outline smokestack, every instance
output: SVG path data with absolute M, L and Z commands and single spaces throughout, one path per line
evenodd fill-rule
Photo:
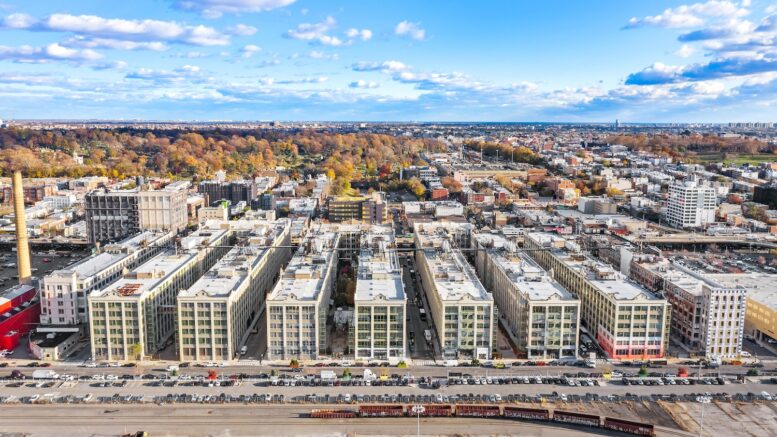
M 15 171 L 13 175 L 13 187 L 14 207 L 17 251 L 17 261 L 19 281 L 20 284 L 26 284 L 30 282 L 31 276 L 31 271 L 29 247 L 26 224 L 24 200 L 24 195 L 22 183 L 22 176 L 20 171 Z

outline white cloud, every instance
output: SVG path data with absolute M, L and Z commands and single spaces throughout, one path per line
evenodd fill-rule
M 72 47 L 77 47 L 97 49 L 128 50 L 140 50 L 163 51 L 167 50 L 168 46 L 161 42 L 155 41 L 147 42 L 131 41 L 108 38 L 88 38 L 81 36 L 76 36 L 67 40 L 64 45 Z
M 329 60 L 335 60 L 339 59 L 339 55 L 335 53 L 331 54 L 326 53 L 324 52 L 313 50 L 308 53 L 308 57 L 312 59 Z M 297 57 L 293 57 L 293 59 L 295 58 Z
M 261 51 L 261 47 L 260 47 L 256 45 L 245 45 L 241 50 L 241 56 L 244 58 L 249 58 L 260 51 Z
M 704 3 L 697 3 L 665 9 L 662 13 L 654 16 L 647 16 L 643 18 L 632 17 L 629 21 L 627 27 L 652 26 L 674 28 L 682 28 L 695 27 L 704 24 L 706 18 L 713 17 L 737 17 L 747 15 L 749 11 L 735 2 L 715 0 L 711 0 Z
M 128 64 L 124 61 L 112 61 L 114 62 L 109 62 L 96 64 L 91 66 L 92 69 L 97 70 L 123 70 L 127 68 Z
M 65 47 L 57 43 L 53 43 L 43 47 L 34 47 L 27 45 L 16 47 L 0 46 L 0 59 L 4 59 L 22 63 L 43 63 L 51 61 L 73 61 L 77 62 L 94 61 L 102 58 L 102 55 L 90 49 L 85 49 L 81 50 Z
M 402 21 L 396 25 L 395 30 L 395 34 L 399 36 L 408 37 L 415 40 L 421 41 L 425 39 L 426 33 L 425 29 L 421 28 L 419 23 L 415 23 L 407 21 Z
M 358 38 L 364 41 L 367 41 L 371 39 L 373 35 L 372 31 L 369 29 L 365 29 L 349 28 L 345 33 L 347 37 L 352 38 Z
M 376 82 L 371 81 L 357 80 L 359 81 L 351 82 L 348 87 L 354 88 L 367 89 L 371 89 L 378 88 L 379 84 Z
M 217 18 L 226 13 L 233 14 L 247 12 L 262 12 L 284 7 L 292 4 L 296 0 L 175 0 L 175 6 L 180 9 L 199 12 L 204 18 Z
M 688 44 L 684 44 L 674 53 L 678 56 L 683 58 L 687 58 L 691 56 L 695 53 L 695 49 L 691 46 Z
M 379 62 L 364 61 L 353 64 L 351 67 L 354 71 L 381 71 L 389 73 L 405 71 L 410 67 L 402 62 L 394 60 L 387 60 L 389 61 Z
M 179 68 L 171 70 L 158 70 L 142 68 L 132 73 L 126 75 L 126 79 L 134 79 L 148 81 L 158 84 L 180 84 L 195 81 L 199 82 L 202 75 L 200 67 L 187 64 Z
M 250 36 L 255 34 L 258 30 L 257 28 L 249 25 L 241 24 L 236 24 L 238 25 L 231 26 L 227 28 L 227 32 L 233 35 L 244 36 Z
M 329 16 L 324 21 L 317 23 L 304 23 L 300 24 L 294 29 L 288 30 L 285 35 L 288 38 L 333 46 L 339 46 L 343 44 L 342 40 L 336 37 L 326 34 L 337 24 L 333 17 Z
M 3 19 L 3 26 L 8 28 L 15 29 L 25 29 L 30 27 L 36 24 L 37 20 L 32 16 L 28 14 L 22 13 L 14 13 L 7 16 Z
M 18 17 L 8 16 L 3 20 L 3 26 L 16 29 L 24 29 L 36 31 L 69 32 L 86 37 L 134 41 L 161 41 L 203 46 L 221 46 L 229 44 L 229 37 L 208 26 L 180 24 L 174 21 L 164 21 L 147 19 L 141 20 L 114 19 L 91 15 L 75 15 L 55 13 L 40 21 L 24 19 Z

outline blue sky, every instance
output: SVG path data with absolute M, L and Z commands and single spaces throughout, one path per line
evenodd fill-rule
M 777 3 L 758 0 L 689 2 L 559 1 L 372 1 L 238 0 L 28 1 L 0 0 L 0 118 L 68 118 L 198 120 L 581 121 L 690 122 L 770 121 L 777 119 Z

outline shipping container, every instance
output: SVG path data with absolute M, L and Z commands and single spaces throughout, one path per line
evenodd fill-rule
M 563 411 L 556 410 L 553 414 L 553 420 L 557 422 L 598 427 L 601 425 L 601 420 L 600 416 L 587 414 Z
M 404 407 L 400 405 L 365 405 L 359 407 L 359 416 L 364 417 L 400 417 L 404 415 Z
M 652 424 L 648 424 L 620 419 L 605 417 L 603 428 L 641 436 L 655 436 L 654 426 Z
M 500 408 L 497 406 L 471 405 L 456 405 L 456 416 L 461 417 L 497 417 L 501 415 Z
M 549 410 L 545 409 L 526 408 L 520 407 L 506 406 L 504 409 L 504 415 L 506 418 L 510 418 L 534 420 L 546 420 L 546 421 L 550 419 L 550 414 Z

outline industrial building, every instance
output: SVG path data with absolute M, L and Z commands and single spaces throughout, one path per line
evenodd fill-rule
M 353 349 L 356 359 L 365 359 L 398 360 L 405 357 L 406 343 L 406 299 L 399 260 L 396 250 L 392 228 L 387 226 L 373 226 L 361 235 L 354 301 L 354 322 L 352 326 Z
M 555 281 L 525 253 L 519 252 L 516 242 L 501 233 L 478 233 L 473 236 L 473 245 L 477 250 L 474 255 L 476 269 L 483 284 L 493 295 L 499 311 L 501 321 L 515 342 L 522 357 L 530 359 L 555 359 L 567 357 L 576 357 L 579 343 L 580 301 Z
M 337 250 L 340 239 L 339 233 L 326 227 L 319 225 L 310 230 L 284 271 L 279 281 L 267 298 L 267 351 L 268 359 L 278 359 L 299 358 L 314 359 L 327 351 L 327 312 L 335 281 L 338 258 Z
M 525 238 L 525 247 L 530 255 L 542 267 L 551 272 L 551 276 L 581 301 L 581 325 L 594 338 L 609 357 L 615 359 L 638 359 L 659 358 L 664 357 L 669 340 L 671 305 L 651 291 L 627 279 L 607 265 L 595 260 L 583 252 L 578 242 L 572 238 L 566 239 L 553 234 L 530 231 Z
M 196 282 L 178 295 L 178 341 L 179 359 L 184 361 L 227 360 L 235 358 L 248 337 L 251 328 L 264 309 L 266 293 L 275 283 L 280 271 L 291 255 L 290 242 L 290 220 L 281 219 L 275 222 L 267 222 L 254 228 L 244 237 L 244 243 L 233 248 Z
M 359 222 L 371 224 L 380 224 L 385 222 L 388 217 L 388 210 L 384 194 L 376 192 L 369 196 L 352 197 L 344 196 L 329 196 L 327 204 L 329 221 L 334 222 Z
M 416 225 L 415 234 L 415 261 L 428 302 L 440 344 L 446 358 L 470 357 L 480 359 L 489 359 L 494 346 L 495 331 L 497 328 L 493 297 L 483 286 L 472 267 L 467 262 L 458 247 L 469 247 L 468 239 L 464 245 L 460 244 L 467 237 L 465 232 L 457 233 L 461 227 L 430 223 Z
M 741 352 L 745 321 L 747 294 L 746 288 L 740 285 L 732 287 L 725 286 L 711 278 L 706 274 L 702 275 L 680 265 L 662 259 L 654 262 L 636 260 L 632 263 L 631 274 L 633 278 L 648 288 L 662 292 L 671 305 L 671 336 L 675 341 L 692 354 L 710 359 L 737 358 Z

